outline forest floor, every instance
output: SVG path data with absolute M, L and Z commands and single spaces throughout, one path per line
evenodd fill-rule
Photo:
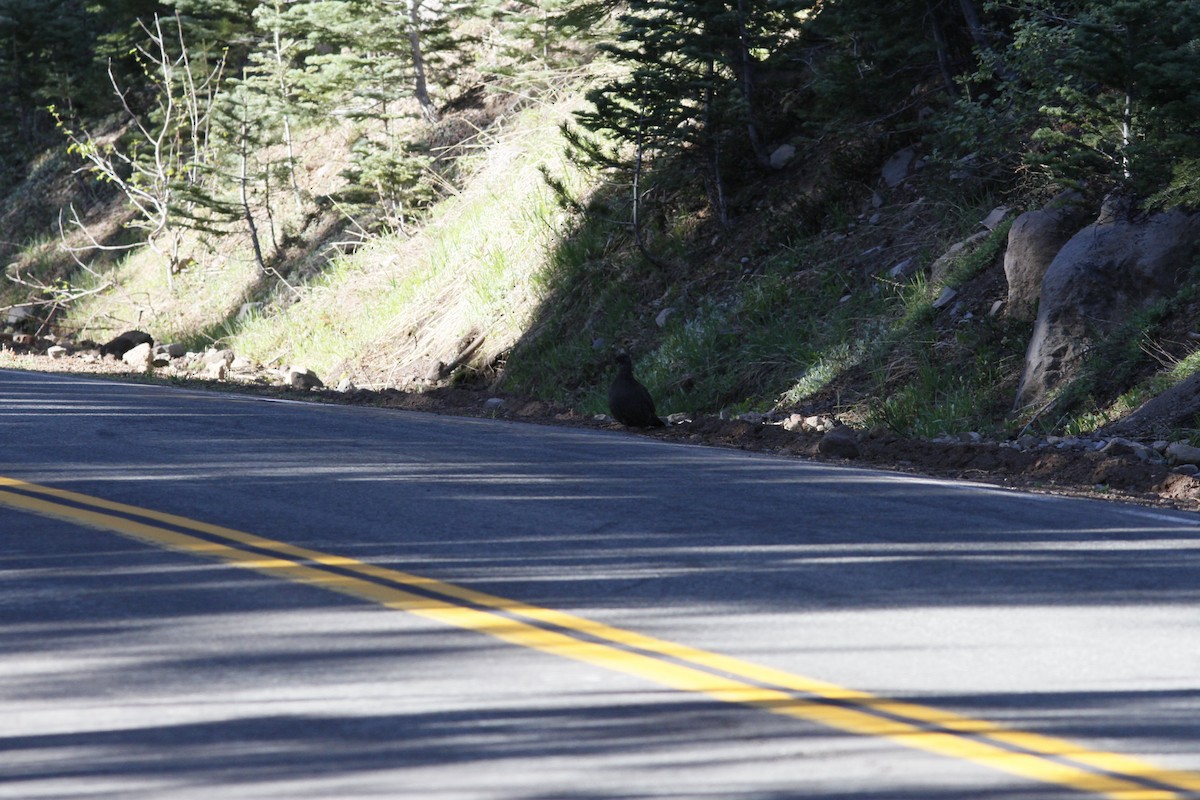
M 763 422 L 698 415 L 658 429 L 630 430 L 629 434 L 685 444 L 731 448 L 807 460 L 838 461 L 847 465 L 925 476 L 970 481 L 1017 490 L 1089 498 L 1200 512 L 1200 478 L 1174 472 L 1165 464 L 1147 462 L 1120 447 L 1107 452 L 1057 447 L 1048 443 L 1022 448 L 1010 442 L 934 441 L 901 437 L 887 431 L 857 431 L 859 455 L 856 459 L 830 459 L 818 450 L 822 434 L 787 430 L 780 419 L 768 418 Z M 121 362 L 4 353 L 0 367 L 37 371 L 49 371 L 166 384 L 188 388 L 397 409 L 454 416 L 505 419 L 525 423 L 627 431 L 609 418 L 584 415 L 568 407 L 465 387 L 434 388 L 423 392 L 300 390 L 273 385 L 261 375 L 250 381 L 215 381 L 133 372 Z

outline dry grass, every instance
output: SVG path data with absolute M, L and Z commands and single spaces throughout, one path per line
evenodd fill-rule
M 473 344 L 467 365 L 485 371 L 508 351 L 523 331 L 538 300 L 531 287 L 553 243 L 560 213 L 538 170 L 544 166 L 560 174 L 569 169 L 562 159 L 557 125 L 571 112 L 571 100 L 527 108 L 491 134 L 488 148 L 479 150 L 473 172 L 460 192 L 437 206 L 427 224 L 412 236 L 398 234 L 371 240 L 354 252 L 331 259 L 327 273 L 302 292 L 299 301 L 279 313 L 251 321 L 230 340 L 234 348 L 264 362 L 286 360 L 303 363 L 334 381 L 346 376 L 362 387 L 419 386 L 438 373 L 438 366 L 456 363 Z

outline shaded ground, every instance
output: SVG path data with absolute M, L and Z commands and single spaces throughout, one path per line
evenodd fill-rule
M 1123 501 L 1200 512 L 1200 479 L 1171 471 L 1165 464 L 1146 463 L 1133 453 L 1086 451 L 1045 446 L 1020 449 L 1009 443 L 932 441 L 899 437 L 889 431 L 856 431 L 860 456 L 845 463 L 913 474 L 968 480 L 1016 489 Z M 447 415 L 499 418 L 541 424 L 623 430 L 622 426 L 606 418 L 595 419 L 563 406 L 511 396 L 497 396 L 480 388 L 438 388 L 415 394 L 396 390 L 340 392 L 326 389 L 311 391 L 274 386 L 261 374 L 244 381 L 213 381 L 131 372 L 127 366 L 114 361 L 88 361 L 74 357 L 54 360 L 45 356 L 4 353 L 0 367 L 118 377 L 198 389 L 257 394 L 314 401 L 402 409 Z M 833 461 L 818 450 L 822 434 L 788 431 L 779 421 L 753 422 L 709 416 L 698 416 L 658 429 L 633 431 L 629 434 L 689 444 L 734 448 L 789 457 Z

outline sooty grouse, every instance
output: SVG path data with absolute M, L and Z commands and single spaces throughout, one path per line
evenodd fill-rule
M 119 359 L 127 352 L 139 344 L 148 343 L 153 347 L 154 341 L 150 335 L 139 330 L 130 330 L 117 336 L 99 348 L 100 357 L 109 354 L 113 355 Z
M 665 423 L 657 415 L 653 399 L 646 387 L 633 377 L 631 360 L 628 354 L 620 353 L 615 357 L 619 372 L 609 389 L 608 398 L 610 412 L 617 421 L 628 427 L 664 427 Z

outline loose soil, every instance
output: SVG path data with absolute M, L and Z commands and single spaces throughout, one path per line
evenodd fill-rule
M 1172 472 L 1166 465 L 1145 463 L 1132 454 L 1109 454 L 1049 448 L 1021 450 L 995 442 L 950 443 L 900 437 L 888 431 L 857 432 L 861 455 L 852 461 L 826 458 L 818 450 L 821 434 L 788 431 L 781 425 L 699 415 L 662 429 L 628 430 L 628 434 L 701 446 L 732 448 L 800 459 L 830 461 L 909 474 L 973 481 L 1018 490 L 1110 500 L 1200 512 L 1200 479 Z M 571 408 L 537 400 L 501 395 L 470 387 L 436 388 L 417 393 L 394 390 L 337 392 L 332 390 L 305 391 L 272 385 L 262 373 L 239 381 L 209 381 L 138 373 L 113 360 L 89 361 L 76 357 L 54 359 L 38 354 L 17 355 L 7 351 L 0 360 L 0 367 L 81 374 L 168 384 L 184 387 L 324 402 L 400 409 L 454 416 L 500 418 L 529 423 L 627 431 L 611 420 L 583 415 Z M 496 409 L 486 407 L 487 400 L 499 397 L 504 403 Z

